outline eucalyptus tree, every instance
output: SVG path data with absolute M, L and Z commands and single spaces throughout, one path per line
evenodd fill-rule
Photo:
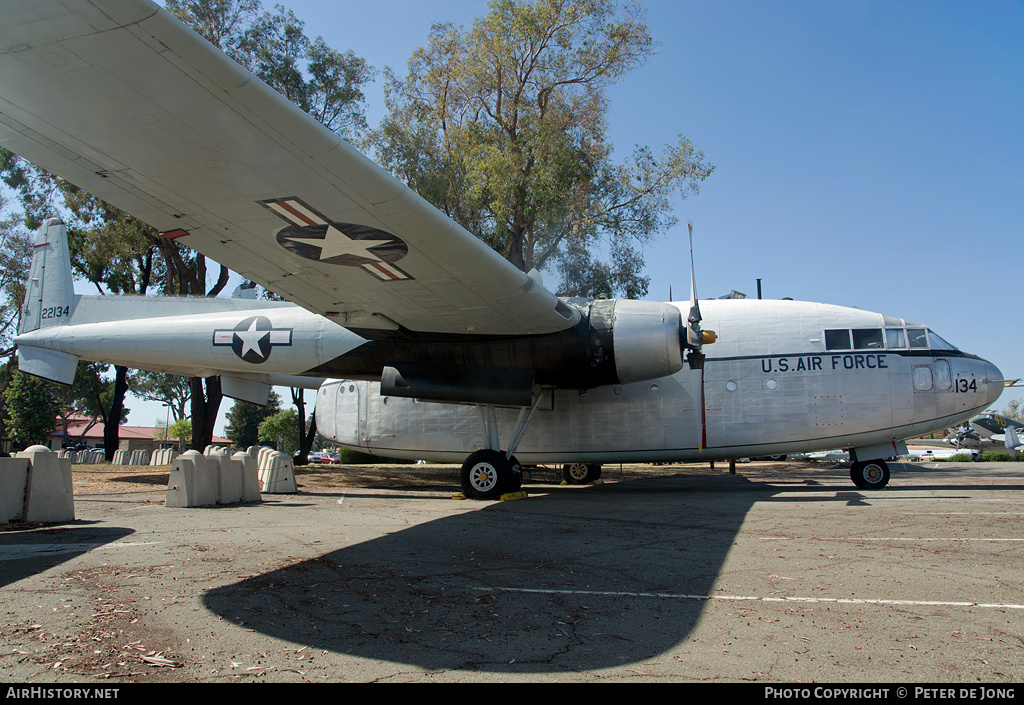
M 389 70 L 386 83 L 388 114 L 369 140 L 382 164 L 522 270 L 554 268 L 563 276 L 559 294 L 645 296 L 648 279 L 642 275 L 642 246 L 675 222 L 670 212 L 677 201 L 697 191 L 713 168 L 685 136 L 659 152 L 640 145 L 624 159 L 617 161 L 607 135 L 608 89 L 644 63 L 656 48 L 638 4 L 620 5 L 613 0 L 494 0 L 488 13 L 467 29 L 448 23 L 434 25 L 425 46 L 414 51 L 404 80 Z

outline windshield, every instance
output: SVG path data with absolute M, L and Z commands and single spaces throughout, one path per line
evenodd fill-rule
M 931 349 L 936 350 L 940 350 L 955 351 L 959 349 L 952 345 L 951 345 L 931 330 L 929 328 L 928 333 L 928 338 Z

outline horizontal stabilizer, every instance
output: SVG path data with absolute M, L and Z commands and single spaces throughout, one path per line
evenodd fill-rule
M 224 395 L 230 398 L 255 404 L 259 406 L 266 406 L 269 400 L 271 385 L 267 383 L 253 380 L 221 375 L 221 390 Z
M 45 349 L 32 346 L 19 345 L 18 352 L 18 359 L 19 370 L 25 373 L 67 385 L 73 384 L 79 359 L 77 356 L 58 351 Z
M 1009 425 L 1006 429 L 1004 442 L 1007 449 L 1012 452 L 1021 449 L 1022 444 L 1015 428 Z

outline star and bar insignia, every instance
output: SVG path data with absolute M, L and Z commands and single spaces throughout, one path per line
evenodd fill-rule
M 244 361 L 259 364 L 268 360 L 274 346 L 292 346 L 292 328 L 274 328 L 270 320 L 263 316 L 253 316 L 240 322 L 232 329 L 214 331 L 213 346 L 230 346 L 235 354 Z
M 381 281 L 389 282 L 413 279 L 410 275 L 395 264 L 408 253 L 408 247 L 401 239 L 385 231 L 363 225 L 333 222 L 296 197 L 288 197 L 258 202 L 289 224 L 277 233 L 277 240 L 280 245 L 297 256 L 328 264 L 355 267 L 362 269 Z

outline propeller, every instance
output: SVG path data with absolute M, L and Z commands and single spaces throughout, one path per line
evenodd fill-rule
M 704 344 L 713 342 L 717 339 L 714 331 L 703 331 L 700 324 L 702 320 L 696 288 L 695 277 L 695 269 L 693 255 L 693 228 L 692 221 L 688 221 L 691 265 L 691 306 L 687 317 L 686 338 L 686 346 L 689 350 L 686 355 L 691 372 L 691 380 L 694 372 L 699 372 L 699 397 L 701 421 L 701 433 L 698 451 L 702 452 L 707 440 L 705 400 L 704 366 L 705 356 L 702 350 Z

